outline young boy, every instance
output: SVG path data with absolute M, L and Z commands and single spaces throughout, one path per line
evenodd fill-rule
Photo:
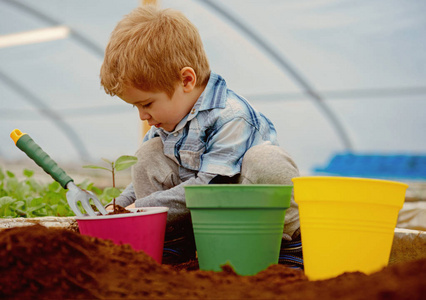
M 144 6 L 136 9 L 120 21 L 112 33 L 101 70 L 101 83 L 108 94 L 117 96 L 137 108 L 141 120 L 146 120 L 151 127 L 136 154 L 139 162 L 132 168 L 132 182 L 116 200 L 117 204 L 126 207 L 169 206 L 165 247 L 164 263 L 178 263 L 194 258 L 195 252 L 190 214 L 185 204 L 184 186 L 220 183 L 263 184 L 275 184 L 292 185 L 291 178 L 298 176 L 297 166 L 285 151 L 279 148 L 274 126 L 265 116 L 255 110 L 245 99 L 229 89 L 222 77 L 211 71 L 198 30 L 182 13 L 170 9 L 160 10 L 152 6 Z M 298 210 L 294 200 L 286 213 L 283 244 L 290 242 L 290 246 L 301 252 Z M 285 245 L 282 252 L 282 260 L 301 265 L 299 257 L 285 256 Z

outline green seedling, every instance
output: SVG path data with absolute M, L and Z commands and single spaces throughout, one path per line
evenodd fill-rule
M 0 167 L 0 218 L 9 218 L 24 217 L 29 218 L 34 217 L 57 216 L 61 217 L 74 215 L 67 202 L 66 195 L 66 191 L 56 181 L 49 184 L 42 184 L 33 179 L 34 171 L 26 169 L 23 170 L 24 179 L 18 179 L 13 172 L 4 170 Z
M 124 170 L 128 168 L 137 163 L 137 157 L 126 155 L 121 156 L 114 162 L 104 158 L 101 159 L 109 165 L 106 167 L 95 165 L 86 165 L 82 168 L 87 168 L 105 170 L 111 172 L 112 176 L 112 188 L 105 188 L 104 192 L 113 199 L 113 210 L 116 211 L 115 198 L 119 196 L 122 192 L 116 187 L 115 182 L 115 178 L 116 172 Z

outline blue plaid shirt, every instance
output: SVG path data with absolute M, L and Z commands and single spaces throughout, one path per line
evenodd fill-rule
M 173 132 L 167 132 L 160 128 L 152 127 L 144 138 L 144 142 L 156 136 L 161 137 L 164 147 L 164 154 L 180 165 L 180 176 L 183 182 L 195 176 L 198 172 L 202 172 L 227 176 L 232 176 L 240 172 L 242 159 L 246 151 L 253 146 L 269 142 L 278 146 L 276 131 L 271 121 L 251 106 L 247 100 L 228 89 L 225 80 L 219 75 L 211 72 L 208 84 L 188 115 L 178 124 Z

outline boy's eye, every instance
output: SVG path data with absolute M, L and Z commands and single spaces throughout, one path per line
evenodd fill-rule
M 151 103 L 146 104 L 142 105 L 140 104 L 132 105 L 133 109 L 134 108 L 138 106 L 142 107 L 143 108 L 147 108 L 151 106 Z

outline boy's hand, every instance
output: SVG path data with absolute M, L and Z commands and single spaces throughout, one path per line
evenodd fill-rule
M 126 209 L 135 208 L 135 203 L 132 204 L 126 207 Z

